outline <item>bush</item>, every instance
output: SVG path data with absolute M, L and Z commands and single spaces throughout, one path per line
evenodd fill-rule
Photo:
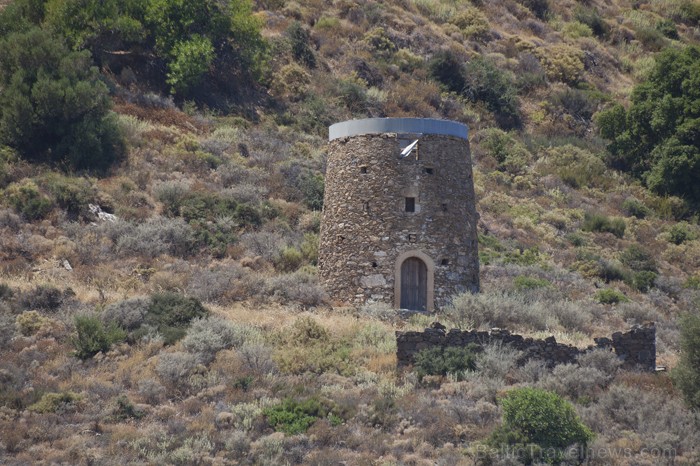
M 464 76 L 462 60 L 449 50 L 445 50 L 435 54 L 428 64 L 428 69 L 432 78 L 436 80 L 449 91 L 459 94 L 466 88 L 466 81 Z
M 623 238 L 626 228 L 626 224 L 624 219 L 615 217 L 616 218 L 610 218 L 602 214 L 598 214 L 588 212 L 584 214 L 584 220 L 581 228 L 585 231 L 598 232 L 607 232 L 611 233 L 618 238 Z
M 99 78 L 98 70 L 91 66 L 90 53 L 86 51 L 74 52 L 69 51 L 62 39 L 35 27 L 26 32 L 10 34 L 0 41 L 0 54 L 3 58 L 3 66 L 0 72 L 0 88 L 4 89 L 0 97 L 0 142 L 16 149 L 27 159 L 66 165 L 75 169 L 90 169 L 105 170 L 123 155 L 124 147 L 115 116 L 109 112 L 110 104 L 107 87 Z
M 547 287 L 551 286 L 551 282 L 545 279 L 542 279 L 535 277 L 521 275 L 514 278 L 513 283 L 516 290 L 520 291 L 539 288 Z
M 64 293 L 57 288 L 49 285 L 38 285 L 31 289 L 21 293 L 18 298 L 18 304 L 22 309 L 29 310 L 40 310 L 54 312 L 60 308 L 64 300 Z M 72 293 L 67 290 L 68 294 Z
M 653 256 L 641 246 L 637 244 L 632 244 L 623 251 L 620 255 L 620 261 L 625 265 L 634 271 L 638 272 L 641 271 L 646 271 L 657 272 L 657 267 L 656 262 Z
M 81 217 L 85 217 L 89 212 L 89 203 L 97 204 L 98 195 L 97 190 L 90 181 L 84 178 L 67 177 L 56 173 L 53 173 L 46 176 L 45 184 L 59 207 L 65 210 L 69 219 L 75 221 Z
M 130 332 L 136 330 L 143 324 L 150 305 L 150 300 L 147 298 L 132 298 L 108 305 L 104 310 L 102 314 L 102 320 L 107 326 L 112 323 L 125 330 Z
M 226 319 L 214 316 L 195 319 L 189 327 L 185 336 L 182 341 L 182 346 L 189 352 L 195 355 L 199 363 L 208 364 L 214 360 L 219 351 L 229 348 L 240 348 L 245 345 L 256 343 L 262 340 L 262 334 L 258 329 L 244 324 L 236 324 Z
M 50 322 L 48 318 L 42 316 L 36 311 L 26 311 L 16 317 L 15 324 L 18 332 L 24 336 L 29 336 L 36 333 L 44 326 Z
M 75 321 L 77 336 L 73 337 L 71 341 L 75 349 L 75 356 L 80 359 L 85 360 L 90 358 L 99 352 L 107 352 L 113 343 L 123 341 L 127 336 L 125 331 L 113 324 L 105 327 L 99 318 L 91 316 L 76 316 Z
M 287 29 L 286 34 L 291 45 L 292 54 L 297 61 L 310 68 L 314 68 L 316 65 L 316 58 L 309 44 L 310 40 L 310 36 L 308 31 L 304 29 L 300 22 L 294 21 Z
M 283 400 L 280 404 L 263 409 L 263 413 L 266 417 L 267 421 L 275 430 L 283 432 L 290 435 L 294 435 L 306 432 L 311 425 L 318 419 L 327 417 L 331 420 L 331 424 L 339 424 L 343 420 L 339 417 L 331 413 L 331 409 L 317 398 L 312 398 L 302 401 L 298 401 L 288 398 Z
M 574 84 L 578 82 L 584 70 L 584 64 L 582 58 L 583 54 L 581 50 L 572 46 L 565 44 L 557 44 L 541 48 L 533 51 L 537 56 L 541 62 L 548 79 L 554 81 L 558 81 L 569 84 Z
M 606 171 L 605 163 L 598 157 L 589 151 L 567 144 L 567 145 L 546 149 L 543 157 L 538 164 L 538 171 L 544 174 L 555 174 L 561 178 L 567 185 L 576 188 L 587 186 L 604 186 L 603 182 Z
M 651 212 L 647 206 L 637 199 L 633 197 L 629 197 L 622 203 L 622 210 L 629 215 L 635 217 L 639 219 L 643 219 L 647 217 Z
M 15 211 L 26 219 L 30 221 L 41 219 L 45 217 L 51 210 L 53 206 L 51 200 L 40 192 L 37 185 L 32 180 L 24 180 L 21 184 L 13 183 L 5 190 L 3 194 L 9 205 L 13 207 Z
M 477 368 L 475 353 L 476 346 L 471 345 L 467 347 L 462 347 L 450 346 L 446 347 L 438 346 L 421 350 L 415 356 L 414 369 L 420 381 L 427 375 L 436 375 L 445 376 L 449 374 L 454 376 L 460 379 L 464 379 L 464 372 L 471 371 L 475 371 Z
M 654 285 L 658 274 L 652 271 L 643 270 L 638 272 L 633 273 L 632 278 L 632 287 L 641 292 L 645 293 L 649 291 Z
M 145 316 L 144 323 L 156 329 L 164 338 L 165 344 L 172 344 L 186 335 L 186 329 L 192 320 L 205 317 L 210 313 L 199 301 L 194 298 L 189 298 L 173 293 L 160 293 L 152 296 L 146 317 Z
M 463 94 L 469 99 L 476 102 L 483 102 L 494 115 L 499 126 L 504 129 L 515 129 L 520 128 L 522 124 L 516 87 L 512 75 L 501 69 L 488 59 L 476 58 L 468 62 L 464 68 L 464 85 Z
M 525 171 L 532 157 L 526 147 L 511 134 L 497 128 L 489 128 L 479 132 L 480 140 L 480 147 L 487 151 L 487 153 L 495 158 L 498 163 L 499 170 L 505 171 L 513 175 L 520 174 Z
M 54 413 L 67 410 L 81 400 L 81 396 L 72 392 L 63 392 L 61 393 L 45 393 L 39 401 L 28 407 L 28 410 L 39 414 Z
M 547 17 L 550 8 L 548 0 L 519 0 L 519 2 L 531 11 L 538 19 L 545 20 Z
M 596 301 L 602 304 L 615 304 L 623 302 L 628 302 L 629 300 L 624 294 L 616 290 L 608 288 L 608 289 L 599 290 L 596 294 L 594 298 Z
M 678 245 L 682 244 L 687 241 L 697 239 L 697 234 L 691 230 L 689 225 L 684 222 L 673 225 L 669 231 L 668 236 L 668 240 L 672 243 Z
M 519 451 L 521 455 L 533 451 L 529 445 L 535 445 L 543 449 L 540 454 L 544 456 L 545 462 L 560 462 L 564 454 L 564 449 L 576 443 L 584 449 L 593 436 L 591 430 L 581 422 L 572 405 L 556 394 L 544 390 L 532 388 L 519 388 L 511 391 L 500 401 L 503 413 L 503 424 L 492 434 L 490 442 L 495 445 L 516 447 L 514 451 Z
M 603 38 L 607 36 L 609 32 L 609 27 L 595 8 L 591 7 L 590 8 L 579 5 L 575 9 L 574 14 L 574 18 L 581 23 L 587 25 L 596 36 Z

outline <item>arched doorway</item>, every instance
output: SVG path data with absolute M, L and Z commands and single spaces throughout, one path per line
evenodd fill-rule
M 428 270 L 426 264 L 420 259 L 416 257 L 409 257 L 401 264 L 401 289 L 400 308 L 405 309 L 421 311 L 428 311 Z

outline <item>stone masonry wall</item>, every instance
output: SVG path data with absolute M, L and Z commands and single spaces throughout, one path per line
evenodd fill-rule
M 434 276 L 434 300 L 427 309 L 444 306 L 454 294 L 467 291 L 477 291 L 479 287 L 479 271 L 476 230 L 477 221 L 468 141 L 456 137 L 426 134 L 421 136 L 417 151 L 402 159 L 398 157 L 407 140 L 419 136 L 387 133 L 338 138 L 330 142 L 325 184 L 325 196 L 319 248 L 319 275 L 323 286 L 335 301 L 358 304 L 373 300 L 399 306 L 394 301 L 397 260 L 413 251 L 424 254 L 422 258 Z M 405 212 L 405 197 L 415 197 L 415 212 Z
M 493 329 L 489 331 L 463 331 L 456 329 L 447 330 L 440 323 L 434 323 L 423 332 L 396 332 L 397 342 L 397 358 L 399 367 L 411 365 L 417 352 L 423 349 L 438 346 L 466 346 L 472 343 L 482 347 L 492 343 L 502 343 L 522 352 L 521 364 L 530 359 L 542 360 L 550 367 L 560 364 L 574 363 L 581 354 L 597 349 L 613 351 L 622 361 L 622 368 L 654 372 L 656 368 L 656 331 L 654 323 L 634 326 L 629 332 L 615 332 L 611 338 L 595 338 L 595 344 L 583 349 L 568 345 L 557 343 L 553 336 L 542 340 L 523 337 L 502 329 Z

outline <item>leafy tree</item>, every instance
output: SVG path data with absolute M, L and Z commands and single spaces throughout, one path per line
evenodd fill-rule
M 700 408 L 700 316 L 693 314 L 687 314 L 680 320 L 681 338 L 681 355 L 679 364 L 672 373 L 674 382 L 683 394 L 688 404 L 695 408 Z
M 656 63 L 647 80 L 633 90 L 631 107 L 626 111 L 620 104 L 597 114 L 597 121 L 601 135 L 611 141 L 609 147 L 611 165 L 619 169 L 629 171 L 644 181 L 655 192 L 665 195 L 677 195 L 696 203 L 700 202 L 700 186 L 696 181 L 700 176 L 700 46 L 689 46 L 682 50 L 668 49 L 658 55 Z
M 70 52 L 60 38 L 44 30 L 33 28 L 26 32 L 11 33 L 0 41 L 0 143 L 14 148 L 25 158 L 40 161 L 63 164 L 75 169 L 106 169 L 122 155 L 124 147 L 114 116 L 110 111 L 110 102 L 106 85 L 100 81 L 97 69 L 92 67 L 89 51 Z

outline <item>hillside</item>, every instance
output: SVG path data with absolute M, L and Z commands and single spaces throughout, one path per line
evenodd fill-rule
M 100 2 L 104 8 L 75 0 L 0 1 L 0 178 L 0 463 L 13 464 L 521 464 L 529 454 L 564 464 L 581 464 L 577 458 L 554 458 L 502 430 L 503 400 L 512 389 L 543 388 L 566 399 L 592 433 L 586 465 L 697 464 L 700 460 L 700 418 L 671 377 L 681 358 L 681 316 L 700 311 L 700 232 L 696 165 L 663 166 L 676 152 L 658 150 L 646 165 L 623 151 L 645 138 L 613 127 L 645 104 L 640 84 L 661 82 L 684 48 L 700 45 L 700 6 L 691 0 L 497 0 L 286 1 L 228 2 Z M 482 293 L 455 297 L 452 307 L 404 319 L 388 306 L 376 303 L 357 308 L 333 301 L 317 283 L 316 264 L 328 125 L 349 119 L 387 116 L 446 118 L 469 124 L 477 204 Z M 395 330 L 421 330 L 436 319 L 449 328 L 506 328 L 524 335 L 587 347 L 593 340 L 647 321 L 657 322 L 657 364 L 671 371 L 652 374 L 621 371 L 615 358 L 606 352 L 552 370 L 532 362 L 518 368 L 516 353 L 498 346 L 475 355 L 476 370 L 428 377 L 396 369 Z M 51 83 L 25 94 L 30 78 Z M 33 74 L 22 69 L 42 59 L 48 64 Z M 31 101 L 37 104 L 32 118 L 21 117 Z M 699 147 L 697 125 L 686 131 Z M 672 127 L 663 137 L 679 138 Z M 193 13 L 181 5 L 203 6 Z M 691 85 L 684 92 L 699 99 Z

